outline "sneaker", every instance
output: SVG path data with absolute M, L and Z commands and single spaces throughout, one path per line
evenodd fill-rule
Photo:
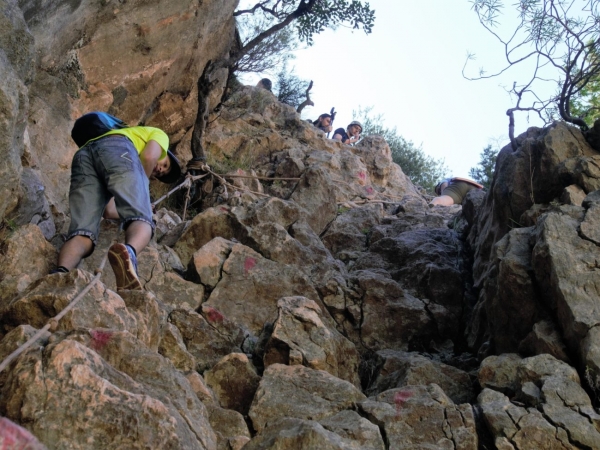
M 119 243 L 114 243 L 109 250 L 108 257 L 116 279 L 117 290 L 143 290 L 143 288 L 137 274 L 137 259 L 133 251 L 129 249 L 126 245 Z

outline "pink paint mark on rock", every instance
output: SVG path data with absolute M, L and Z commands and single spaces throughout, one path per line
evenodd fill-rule
M 367 188 L 366 186 L 366 191 L 368 194 L 372 194 L 374 193 L 374 189 L 370 186 L 368 186 Z
M 108 343 L 111 340 L 113 333 L 109 331 L 97 330 L 90 330 L 90 334 L 92 337 L 91 347 L 95 350 L 98 351 L 102 350 Z
M 0 450 L 10 450 L 23 449 L 36 450 L 45 448 L 29 431 L 6 418 L 2 417 L 0 420 Z
M 394 401 L 396 405 L 397 413 L 398 414 L 400 414 L 400 412 L 403 406 L 404 402 L 414 395 L 409 391 L 398 391 L 394 396 Z
M 230 211 L 228 209 L 224 207 L 220 207 L 221 211 L 228 212 Z
M 358 173 L 359 178 L 364 181 L 365 179 L 366 181 L 366 173 L 361 171 L 361 172 Z
M 207 307 L 209 308 L 206 308 L 205 312 L 207 319 L 211 322 L 215 322 L 219 323 L 223 322 L 224 318 L 224 316 L 217 310 L 213 308 Z
M 257 262 L 255 258 L 249 257 L 248 256 L 245 260 L 244 267 L 244 271 L 245 275 L 248 275 L 248 272 L 255 266 Z

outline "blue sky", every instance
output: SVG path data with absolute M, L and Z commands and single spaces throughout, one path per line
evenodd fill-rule
M 352 112 L 360 107 L 373 107 L 373 114 L 383 114 L 385 127 L 395 128 L 404 138 L 422 146 L 424 152 L 438 159 L 443 158 L 451 176 L 468 176 L 469 169 L 478 163 L 480 153 L 486 145 L 503 146 L 508 140 L 508 118 L 504 112 L 513 104 L 503 87 L 523 78 L 523 72 L 511 70 L 501 78 L 476 81 L 463 79 L 462 70 L 468 52 L 475 53 L 478 59 L 470 66 L 474 75 L 481 66 L 492 72 L 503 64 L 503 47 L 480 25 L 469 0 L 423 0 L 419 1 L 371 0 L 370 5 L 376 12 L 376 22 L 371 34 L 342 27 L 315 35 L 313 46 L 298 50 L 290 65 L 298 76 L 314 82 L 311 97 L 316 106 L 304 109 L 302 117 L 313 119 L 335 106 L 338 113 L 334 126 L 345 126 L 353 119 Z M 523 132 L 530 126 L 541 126 L 537 116 L 516 115 L 516 134 Z M 256 83 L 261 74 L 247 76 L 248 83 Z M 508 10 L 504 22 L 510 25 L 512 11 Z

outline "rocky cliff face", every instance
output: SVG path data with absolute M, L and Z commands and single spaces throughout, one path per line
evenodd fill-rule
M 389 146 L 379 137 L 368 137 L 354 147 L 333 142 L 264 90 L 247 87 L 234 94 L 213 119 L 204 139 L 215 175 L 206 179 L 185 221 L 175 200 L 156 212 L 157 232 L 151 245 L 139 255 L 139 272 L 146 291 L 117 291 L 109 268 L 70 312 L 0 373 L 0 444 L 59 449 L 183 448 L 188 449 L 365 449 L 488 448 L 509 449 L 600 448 L 598 317 L 600 254 L 600 153 L 577 130 L 558 123 L 546 129 L 532 129 L 519 138 L 519 149 L 503 148 L 490 193 L 471 192 L 461 207 L 428 207 L 426 199 L 391 160 Z M 48 151 L 60 147 L 73 154 L 67 133 L 74 116 L 87 109 L 108 109 L 131 121 L 139 120 L 166 128 L 184 159 L 194 110 L 193 73 L 226 42 L 217 39 L 204 49 L 205 36 L 230 36 L 233 2 L 205 2 L 165 6 L 160 2 L 20 4 L 5 1 L 0 35 L 2 127 L 11 140 L 3 148 L 3 200 L 0 252 L 0 360 L 26 342 L 90 283 L 112 240 L 120 236 L 116 224 L 105 220 L 95 253 L 69 274 L 45 275 L 55 262 L 57 237 L 64 222 L 69 156 Z M 66 27 L 66 17 L 79 18 L 77 27 Z M 28 211 L 28 219 L 13 219 L 16 211 Z

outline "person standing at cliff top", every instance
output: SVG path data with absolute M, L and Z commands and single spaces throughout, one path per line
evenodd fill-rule
M 436 185 L 434 190 L 437 195 L 430 203 L 431 206 L 450 206 L 454 204 L 462 204 L 462 202 L 468 192 L 474 189 L 483 189 L 484 186 L 472 180 L 465 178 L 455 177 L 442 180 Z
M 80 147 L 73 157 L 69 198 L 71 221 L 66 241 L 58 255 L 58 267 L 50 273 L 67 272 L 77 267 L 81 260 L 92 253 L 97 242 L 101 218 L 119 219 L 125 232 L 125 244 L 115 243 L 109 249 L 109 260 L 116 277 L 117 289 L 143 289 L 137 274 L 137 256 L 148 244 L 154 231 L 149 190 L 149 179 L 154 178 L 165 183 L 172 183 L 181 176 L 181 168 L 177 159 L 168 149 L 169 139 L 165 132 L 157 128 L 141 126 L 114 129 L 84 143 L 74 132 L 81 123 L 76 122 L 71 136 Z M 108 118 L 118 120 L 105 113 L 91 113 L 100 115 L 105 114 Z M 87 114 L 77 120 L 85 120 Z
M 347 129 L 339 128 L 335 130 L 333 138 L 334 139 L 346 144 L 353 144 L 357 142 L 360 138 L 360 134 L 362 133 L 362 126 L 360 122 L 356 121 L 352 121 L 347 127 Z
M 326 133 L 328 133 L 332 131 L 332 117 L 329 113 L 324 113 L 319 116 L 316 120 L 312 122 L 313 125 L 320 130 Z

